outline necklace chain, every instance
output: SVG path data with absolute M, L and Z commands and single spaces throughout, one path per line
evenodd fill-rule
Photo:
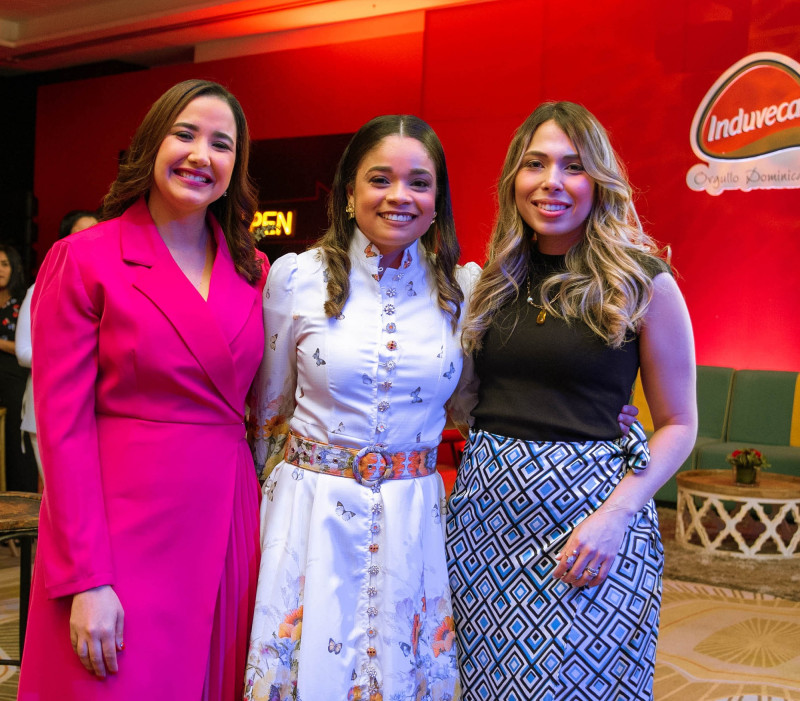
M 540 310 L 536 318 L 536 325 L 543 325 L 547 317 L 547 311 L 545 307 L 534 302 L 531 293 L 531 288 L 530 277 L 526 277 L 527 294 L 527 298 L 526 300 L 528 304 Z

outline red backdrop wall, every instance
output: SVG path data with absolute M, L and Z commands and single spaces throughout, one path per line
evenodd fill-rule
M 586 105 L 606 125 L 638 191 L 637 206 L 649 232 L 663 244 L 669 244 L 694 324 L 698 363 L 746 368 L 800 370 L 800 190 L 728 192 L 716 197 L 687 188 L 685 174 L 697 161 L 688 143 L 691 119 L 706 91 L 726 68 L 750 53 L 773 50 L 800 61 L 800 4 L 793 0 L 720 0 L 710 3 L 627 0 L 573 0 L 568 9 L 535 0 L 506 0 L 427 12 L 424 32 L 355 42 L 322 46 L 47 86 L 39 90 L 34 191 L 39 200 L 40 256 L 53 241 L 60 216 L 71 208 L 97 206 L 116 172 L 116 160 L 152 101 L 175 82 L 192 76 L 225 83 L 242 101 L 255 139 L 351 132 L 377 113 L 415 112 L 430 122 L 442 139 L 448 158 L 456 220 L 465 260 L 481 260 L 495 211 L 494 186 L 512 132 L 542 99 L 569 99 Z

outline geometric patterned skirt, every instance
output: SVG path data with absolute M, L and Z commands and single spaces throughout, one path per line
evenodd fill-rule
M 606 580 L 598 587 L 576 588 L 552 577 L 557 555 L 573 528 L 603 503 L 628 469 L 643 470 L 649 458 L 645 435 L 637 423 L 627 438 L 617 441 L 567 442 L 529 442 L 480 431 L 471 434 L 449 503 L 446 543 L 464 701 L 506 700 L 511 701 L 651 701 L 659 618 L 663 554 L 655 507 L 652 500 L 630 520 L 619 552 Z

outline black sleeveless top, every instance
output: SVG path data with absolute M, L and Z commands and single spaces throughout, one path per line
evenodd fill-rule
M 639 338 L 632 333 L 620 348 L 614 349 L 608 346 L 581 321 L 572 320 L 570 324 L 548 313 L 542 324 L 536 324 L 540 310 L 527 303 L 527 290 L 523 287 L 518 297 L 505 305 L 498 313 L 483 340 L 483 347 L 475 358 L 476 371 L 480 381 L 478 405 L 473 412 L 476 428 L 519 439 L 537 441 L 567 441 L 612 440 L 621 436 L 616 417 L 624 404 L 628 403 L 639 365 Z M 531 277 L 534 283 L 553 272 L 565 269 L 564 256 L 543 255 L 534 249 L 531 260 Z M 665 261 L 642 253 L 644 268 L 651 277 L 670 270 Z M 539 289 L 533 288 L 532 299 L 540 303 Z

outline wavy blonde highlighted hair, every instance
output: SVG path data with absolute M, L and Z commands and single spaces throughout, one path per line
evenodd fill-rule
M 568 320 L 582 320 L 611 347 L 621 347 L 628 333 L 638 331 L 652 294 L 652 279 L 643 266 L 644 254 L 657 254 L 657 245 L 644 232 L 632 200 L 632 192 L 624 167 L 611 145 L 606 131 L 593 115 L 582 106 L 569 102 L 547 102 L 540 105 L 517 130 L 510 144 L 498 184 L 498 215 L 487 251 L 487 262 L 473 292 L 471 305 L 464 323 L 462 345 L 467 352 L 479 351 L 484 336 L 500 307 L 519 295 L 529 274 L 529 264 L 535 232 L 521 217 L 515 201 L 515 180 L 525 153 L 537 128 L 550 119 L 565 133 L 579 154 L 585 171 L 595 182 L 593 204 L 585 223 L 585 234 L 566 252 L 566 272 L 550 274 L 541 284 L 542 303 L 550 314 Z

